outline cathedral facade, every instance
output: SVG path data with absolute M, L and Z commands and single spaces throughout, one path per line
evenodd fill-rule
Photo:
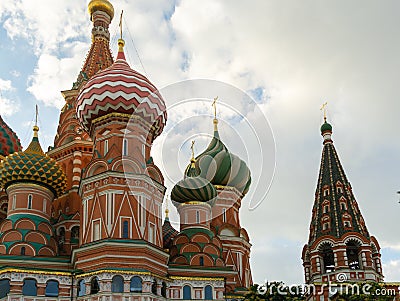
M 213 138 L 205 151 L 197 156 L 193 155 L 181 179 L 173 188 L 170 197 L 180 216 L 180 230 L 176 230 L 170 223 L 167 209 L 165 220 L 162 219 L 162 205 L 167 199 L 163 175 L 151 156 L 152 143 L 162 132 L 167 120 L 167 110 L 164 100 L 153 84 L 143 75 L 131 68 L 125 58 L 123 38 L 119 39 L 116 59 L 111 55 L 109 26 L 114 16 L 114 8 L 108 0 L 91 0 L 88 6 L 93 27 L 91 47 L 81 70 L 71 89 L 61 92 L 66 102 L 60 113 L 59 124 L 53 146 L 45 154 L 39 142 L 39 127 L 34 125 L 32 141 L 24 152 L 16 135 L 1 119 L 0 182 L 0 300 L 122 300 L 126 301 L 153 300 L 213 300 L 240 299 L 252 283 L 249 234 L 240 224 L 239 213 L 242 199 L 248 191 L 251 181 L 250 171 L 245 162 L 230 152 L 219 136 L 218 121 L 215 115 Z

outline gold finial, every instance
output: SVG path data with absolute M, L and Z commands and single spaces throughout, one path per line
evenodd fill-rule
M 123 11 L 123 9 L 121 12 L 119 25 L 120 29 L 120 38 L 118 40 L 118 44 L 119 48 L 118 52 L 123 52 L 123 49 L 125 45 L 125 41 L 123 40 L 122 27 Z
M 213 103 L 212 104 L 212 105 L 214 109 L 214 119 L 217 119 L 217 114 L 216 103 L 218 99 L 218 97 L 217 95 L 214 99 Z
M 165 217 L 167 219 L 169 219 L 169 205 L 168 198 L 166 198 L 166 202 Z
M 192 140 L 191 145 L 191 154 L 192 152 L 191 162 L 193 163 L 195 162 L 194 149 L 195 140 Z
M 33 128 L 34 133 L 34 137 L 38 137 L 38 133 L 39 129 L 38 124 L 38 107 L 36 103 L 35 112 L 35 124 Z
M 213 119 L 214 127 L 214 132 L 217 132 L 218 130 L 218 126 L 217 128 L 218 123 L 217 114 L 217 104 L 218 96 L 216 96 L 213 101 L 212 104 L 212 105 L 214 109 L 214 121 Z
M 326 108 L 328 104 L 326 101 L 324 104 L 323 103 L 320 110 L 323 111 L 324 117 L 324 121 L 326 122 L 327 117 L 326 112 Z

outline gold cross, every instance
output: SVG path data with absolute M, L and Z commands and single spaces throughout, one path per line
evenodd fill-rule
M 35 126 L 37 126 L 38 120 L 38 106 L 36 103 L 35 110 L 36 108 L 35 117 Z
M 122 39 L 122 24 L 123 10 L 121 12 L 119 25 L 120 29 L 120 39 Z
M 218 97 L 217 95 L 214 99 L 213 103 L 212 104 L 213 108 L 214 106 L 214 119 L 217 119 L 217 114 L 216 103 L 218 99 Z
M 192 159 L 193 161 L 194 157 L 194 148 L 195 140 L 192 140 L 191 145 Z
M 325 122 L 327 118 L 326 113 L 326 108 L 328 103 L 326 102 L 322 105 L 320 110 L 323 111 L 324 116 L 324 120 Z

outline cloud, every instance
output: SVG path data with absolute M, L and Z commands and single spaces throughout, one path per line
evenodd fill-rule
M 33 73 L 29 77 L 27 90 L 38 100 L 49 106 L 62 107 L 63 99 L 59 92 L 70 88 L 74 79 L 79 72 L 79 67 L 82 63 L 85 54 L 88 50 L 90 36 L 83 33 L 90 32 L 90 26 L 82 16 L 86 15 L 84 5 L 80 6 L 70 1 L 57 2 L 46 0 L 36 3 L 26 0 L 12 1 L 4 0 L 1 5 L 1 13 L 0 17 L 3 21 L 3 27 L 6 31 L 9 38 L 14 41 L 24 39 L 30 44 L 38 60 Z
M 47 105 L 53 106 L 60 108 L 64 105 L 64 100 L 59 92 L 68 89 L 72 87 L 72 84 L 76 79 L 78 73 L 77 66 L 80 66 L 84 56 L 83 55 L 88 47 L 89 46 L 85 43 L 76 42 L 68 48 L 70 55 L 60 58 L 55 55 L 47 54 L 42 54 L 39 56 L 37 65 L 34 70 L 34 73 L 28 78 L 28 91 L 37 99 L 42 101 Z
M 0 115 L 4 115 L 8 116 L 13 114 L 16 113 L 19 109 L 19 103 L 15 100 L 12 99 L 13 93 L 9 93 L 15 91 L 15 89 L 12 85 L 12 82 L 9 80 L 5 80 L 0 78 Z
M 385 275 L 385 281 L 392 282 L 398 282 L 398 281 L 400 278 L 400 259 L 398 260 L 390 260 L 383 264 L 383 268 Z

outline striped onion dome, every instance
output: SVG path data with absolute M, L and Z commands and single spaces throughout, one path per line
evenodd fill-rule
M 5 157 L 3 161 L 0 164 L 0 186 L 6 189 L 6 188 L 12 184 L 20 182 L 25 182 L 36 183 L 44 186 L 51 190 L 55 195 L 55 197 L 62 195 L 66 188 L 67 182 L 65 174 L 59 164 L 53 159 L 44 154 L 39 142 L 37 133 L 39 129 L 36 125 L 34 128 L 34 136 L 28 148 L 23 152 L 17 152 Z
M 213 185 L 206 179 L 200 176 L 197 169 L 195 165 L 195 161 L 196 160 L 192 159 L 188 172 L 185 178 L 177 183 L 173 188 L 171 193 L 171 197 L 172 201 L 179 203 L 196 202 L 207 202 L 213 200 L 217 196 L 217 192 Z
M 0 115 L 0 157 L 4 157 L 15 152 L 21 151 L 22 147 L 19 139 L 16 134 L 4 121 Z
M 215 118 L 214 123 L 214 135 L 210 143 L 205 151 L 196 157 L 196 167 L 200 172 L 200 176 L 207 179 L 214 185 L 234 187 L 244 195 L 248 192 L 251 182 L 251 173 L 246 163 L 237 156 L 231 153 L 220 139 L 217 126 L 217 121 Z M 188 175 L 190 168 L 189 165 L 186 169 L 185 174 Z
M 118 56 L 114 64 L 93 76 L 83 88 L 77 98 L 77 115 L 84 128 L 90 132 L 94 120 L 112 113 L 120 113 L 124 115 L 131 116 L 135 115 L 140 117 L 150 123 L 154 140 L 162 131 L 167 119 L 166 107 L 163 99 L 157 89 L 145 76 L 130 68 L 127 62 L 123 51 L 124 41 L 120 38 Z

